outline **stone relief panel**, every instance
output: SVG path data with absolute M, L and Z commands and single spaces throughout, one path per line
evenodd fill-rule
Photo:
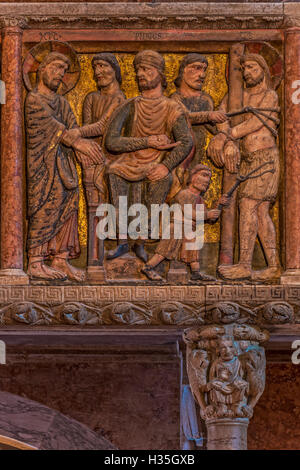
M 104 52 L 91 55 L 78 55 L 69 44 L 57 41 L 43 41 L 26 53 L 23 68 L 24 83 L 28 91 L 25 103 L 25 123 L 27 143 L 28 229 L 27 240 L 28 274 L 32 284 L 86 283 L 91 284 L 125 281 L 135 283 L 183 283 L 198 284 L 228 282 L 277 282 L 281 274 L 281 262 L 278 249 L 279 240 L 278 195 L 280 160 L 278 145 L 278 132 L 280 109 L 277 90 L 282 78 L 282 59 L 278 50 L 268 43 L 241 43 L 230 46 L 227 54 L 165 53 L 145 49 L 136 54 Z M 180 237 L 176 231 L 187 206 L 191 211 L 191 231 L 188 235 L 182 221 Z M 198 209 L 203 208 L 204 246 L 198 243 Z M 254 247 L 259 245 L 266 262 L 255 270 Z M 166 207 L 169 212 L 167 218 L 168 232 L 166 237 L 164 213 L 152 214 L 153 207 Z M 240 255 L 234 259 L 234 249 L 239 245 Z M 239 233 L 233 235 L 238 223 Z

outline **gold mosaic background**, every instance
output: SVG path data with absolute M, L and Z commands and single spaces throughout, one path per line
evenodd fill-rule
M 208 61 L 207 74 L 203 90 L 210 94 L 216 107 L 218 106 L 227 91 L 227 86 L 225 75 L 227 56 L 226 54 L 205 54 Z M 73 110 L 78 121 L 81 126 L 82 107 L 85 96 L 90 92 L 96 90 L 96 85 L 93 79 L 93 70 L 91 65 L 91 61 L 94 54 L 80 54 L 78 56 L 81 67 L 81 74 L 79 82 L 76 86 L 67 96 Z M 127 98 L 131 98 L 139 94 L 135 78 L 135 74 L 133 66 L 134 54 L 126 53 L 115 53 L 121 67 L 122 77 L 122 89 Z M 166 75 L 168 84 L 165 94 L 168 96 L 176 90 L 173 82 L 177 75 L 180 62 L 185 54 L 180 54 L 172 53 L 170 54 L 163 54 L 166 64 Z M 77 168 L 80 180 L 79 232 L 80 242 L 83 247 L 87 244 L 87 226 L 86 207 L 81 178 L 81 169 L 78 164 Z M 222 171 L 215 168 L 208 158 L 205 162 L 212 170 L 212 180 L 211 185 L 206 195 L 206 200 L 209 207 L 214 204 L 220 195 Z M 205 230 L 205 242 L 218 242 L 220 231 L 220 225 L 219 222 L 213 225 L 206 225 Z M 278 217 L 279 215 L 278 204 L 277 202 L 272 210 L 272 215 L 278 230 Z M 209 134 L 206 144 L 207 146 L 211 137 Z

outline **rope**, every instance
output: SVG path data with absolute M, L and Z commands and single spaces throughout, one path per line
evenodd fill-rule
M 248 106 L 234 112 L 226 113 L 226 117 L 231 117 L 247 113 L 251 113 L 255 115 L 262 123 L 272 134 L 276 139 L 278 135 L 278 132 L 267 123 L 261 116 L 263 116 L 272 121 L 277 125 L 279 125 L 280 121 L 279 119 L 273 117 L 266 114 L 265 115 L 265 111 L 270 112 L 274 112 L 278 113 L 280 112 L 280 108 L 256 108 L 249 106 Z

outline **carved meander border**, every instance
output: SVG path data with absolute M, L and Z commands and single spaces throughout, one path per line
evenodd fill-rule
M 178 325 L 176 326 L 201 325 L 216 323 L 226 324 L 231 322 L 266 325 L 300 324 L 300 287 L 268 286 L 132 286 L 106 286 L 0 286 L 0 325 L 45 325 L 49 326 L 62 325 L 100 326 L 105 325 L 133 326 Z

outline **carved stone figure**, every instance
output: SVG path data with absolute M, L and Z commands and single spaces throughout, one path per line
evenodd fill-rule
M 174 82 L 177 89 L 170 97 L 183 105 L 187 113 L 187 115 L 192 126 L 193 135 L 195 147 L 194 152 L 187 160 L 176 169 L 176 175 L 180 181 L 175 188 L 174 186 L 171 197 L 176 195 L 176 188 L 180 189 L 183 181 L 183 173 L 187 167 L 191 169 L 198 164 L 203 162 L 205 155 L 205 150 L 207 130 L 215 135 L 218 131 L 213 123 L 220 123 L 224 122 L 228 119 L 223 111 L 214 111 L 214 104 L 210 95 L 201 89 L 205 80 L 208 65 L 208 61 L 203 55 L 196 53 L 190 53 L 183 58 L 180 64 L 178 75 Z
M 172 171 L 188 156 L 192 149 L 193 143 L 187 120 L 183 108 L 179 104 L 163 95 L 163 91 L 166 86 L 166 79 L 164 74 L 165 64 L 163 57 L 155 51 L 145 50 L 135 56 L 134 63 L 138 84 L 141 95 L 126 102 L 116 114 L 109 126 L 105 142 L 106 149 L 115 157 L 113 162 L 109 164 L 107 171 L 109 175 L 111 199 L 117 209 L 120 196 L 130 197 L 131 204 L 143 202 L 147 205 L 154 204 L 160 204 L 164 202 L 172 184 Z M 119 244 L 116 250 L 109 252 L 107 258 L 113 259 L 129 251 L 127 233 L 119 233 Z M 144 249 L 144 240 L 138 240 L 133 249 L 138 257 L 147 262 L 147 255 Z
M 214 323 L 220 323 L 227 324 L 235 322 L 238 323 L 243 323 L 253 321 L 253 318 L 256 318 L 256 314 L 250 309 L 246 307 L 233 302 L 225 301 L 227 302 L 219 302 L 210 306 L 206 306 L 206 318 Z
M 78 137 L 90 138 L 94 137 L 98 143 L 102 146 L 103 137 L 106 133 L 109 121 L 115 110 L 125 101 L 125 97 L 120 88 L 122 81 L 120 66 L 115 56 L 111 53 L 105 52 L 97 55 L 93 57 L 92 62 L 94 73 L 94 78 L 97 84 L 98 90 L 90 93 L 86 96 L 83 105 L 83 127 L 74 130 L 74 134 Z M 83 180 L 87 197 L 88 211 L 88 257 L 87 276 L 89 280 L 94 281 L 104 280 L 103 262 L 104 248 L 103 241 L 99 240 L 96 234 L 96 228 L 98 221 L 96 217 L 96 210 L 100 203 L 109 202 L 109 196 L 104 164 L 96 165 L 89 161 L 86 162 L 84 156 L 82 156 L 83 170 Z
M 120 66 L 115 56 L 111 53 L 106 52 L 98 54 L 93 58 L 92 63 L 94 74 L 94 78 L 97 84 L 98 90 L 90 93 L 86 97 L 83 104 L 83 117 L 82 115 L 83 126 L 79 130 L 81 137 L 95 137 L 101 146 L 102 145 L 103 137 L 106 133 L 109 121 L 115 110 L 125 101 L 125 97 L 120 88 L 122 81 Z M 109 200 L 107 184 L 103 174 L 103 166 L 97 166 L 94 171 L 93 182 L 100 194 L 101 198 L 101 202 Z
M 163 323 L 169 325 L 189 325 L 197 323 L 203 323 L 204 321 L 197 311 L 190 306 L 186 305 L 176 301 L 168 301 L 163 303 L 159 308 L 159 315 Z
M 262 56 L 258 54 L 245 54 L 240 61 L 244 80 L 243 99 L 243 110 L 236 110 L 235 115 L 240 113 L 243 117 L 243 122 L 232 127 L 226 122 L 217 126 L 220 132 L 210 143 L 208 153 L 217 166 L 224 166 L 232 173 L 236 172 L 239 165 L 241 174 L 246 174 L 257 169 L 259 174 L 241 184 L 239 192 L 239 237 L 240 253 L 238 265 L 220 265 L 218 269 L 221 276 L 226 279 L 246 279 L 251 278 L 258 281 L 263 281 L 279 277 L 281 272 L 279 257 L 276 246 L 276 234 L 274 224 L 270 216 L 270 206 L 276 199 L 279 181 L 279 153 L 276 141 L 279 109 L 277 92 L 273 89 L 268 65 Z M 254 246 L 257 235 L 260 240 L 267 260 L 268 268 L 256 272 L 251 269 Z M 228 104 L 227 94 L 220 105 L 220 110 L 226 111 Z
M 36 88 L 28 94 L 25 106 L 25 111 L 27 138 L 28 213 L 29 221 L 27 246 L 29 259 L 28 272 L 32 278 L 45 279 L 70 279 L 81 282 L 84 278 L 84 272 L 72 266 L 68 260 L 79 256 L 80 250 L 78 235 L 77 215 L 78 209 L 78 181 L 74 158 L 73 149 L 79 152 L 78 157 L 83 154 L 88 159 L 94 163 L 101 163 L 103 159 L 100 147 L 94 142 L 79 138 L 75 138 L 68 130 L 77 127 L 76 120 L 67 100 L 57 93 L 59 87 L 70 65 L 70 59 L 65 55 L 55 52 L 50 52 L 44 58 L 38 67 Z M 51 260 L 51 267 L 45 264 L 46 259 Z
M 262 306 L 257 307 L 255 310 L 260 313 L 262 317 L 262 321 L 273 324 L 280 324 L 289 323 L 293 321 L 294 317 L 294 312 L 293 308 L 289 303 L 281 301 L 275 302 L 269 302 Z
M 137 305 L 135 305 L 130 302 L 117 302 L 112 305 L 103 309 L 108 317 L 105 322 L 112 322 L 118 324 L 134 325 L 143 324 L 151 324 L 151 313 L 144 308 Z
M 265 387 L 265 358 L 264 349 L 259 345 L 268 339 L 268 333 L 247 325 L 229 324 L 220 328 L 216 326 L 193 328 L 185 331 L 184 338 L 187 345 L 187 366 L 190 383 L 194 396 L 201 408 L 201 414 L 207 423 L 215 420 L 236 419 L 242 419 L 246 420 L 252 416 L 254 408 Z
M 182 238 L 176 239 L 174 236 L 174 226 L 176 221 L 174 219 L 170 224 L 170 239 L 161 239 L 156 249 L 155 254 L 141 270 L 150 280 L 161 281 L 162 277 L 155 271 L 155 267 L 159 265 L 164 259 L 173 260 L 178 259 L 190 266 L 191 272 L 191 281 L 215 281 L 215 278 L 200 271 L 199 249 L 189 250 L 186 245 L 196 240 Z M 222 210 L 217 209 L 207 210 L 203 197 L 209 186 L 211 178 L 211 171 L 209 167 L 199 164 L 190 172 L 190 178 L 187 184 L 187 188 L 180 191 L 175 198 L 174 202 L 180 205 L 183 213 L 185 204 L 191 204 L 193 208 L 193 230 L 196 230 L 196 206 L 203 203 L 205 208 L 204 215 L 204 220 L 210 223 L 216 222 Z M 226 205 L 229 199 L 225 196 L 222 196 L 217 203 Z

